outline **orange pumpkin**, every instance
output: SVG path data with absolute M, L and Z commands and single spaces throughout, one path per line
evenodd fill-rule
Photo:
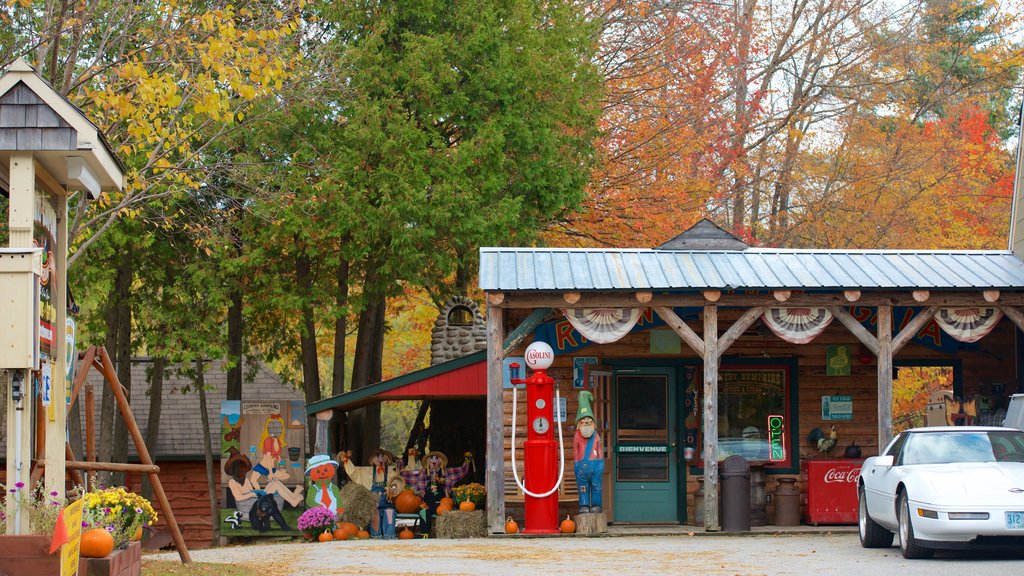
M 348 522 L 339 523 L 333 534 L 335 539 L 340 540 L 349 540 L 354 538 L 358 532 L 358 528 L 354 523 Z
M 80 549 L 81 556 L 92 558 L 101 558 L 107 556 L 113 551 L 114 545 L 113 537 L 105 528 L 94 528 L 84 532 L 81 536 Z
M 142 539 L 143 533 L 143 528 L 139 525 L 133 535 L 133 540 L 135 541 L 139 541 Z
M 321 542 L 328 542 L 333 540 L 334 538 L 331 532 L 327 532 L 325 531 L 318 536 L 318 540 Z
M 513 520 L 511 516 L 509 516 L 506 521 L 505 526 L 505 532 L 508 534 L 514 534 L 518 533 L 519 529 L 518 524 Z
M 455 504 L 453 498 L 449 497 L 444 497 L 439 501 L 439 506 L 446 506 L 450 509 L 454 508 Z
M 475 504 L 469 500 L 465 500 L 459 504 L 459 510 L 464 511 L 472 511 L 476 509 Z
M 566 519 L 561 522 L 560 527 L 560 531 L 563 533 L 574 533 L 576 528 L 575 522 L 567 515 Z
M 370 535 L 368 531 L 364 530 L 358 530 L 356 536 L 357 539 L 369 539 Z
M 436 515 L 440 516 L 448 512 L 452 511 L 453 507 L 450 505 L 440 504 L 436 511 Z
M 402 491 L 394 500 L 395 509 L 396 509 L 398 513 L 407 514 L 417 513 L 420 508 L 420 506 L 422 499 L 411 491 L 407 489 Z
M 414 535 L 413 531 L 406 527 L 399 535 L 399 539 L 413 539 Z

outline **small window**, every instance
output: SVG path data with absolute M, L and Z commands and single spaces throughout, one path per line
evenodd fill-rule
M 467 306 L 454 306 L 448 314 L 447 321 L 449 326 L 472 326 L 474 322 L 474 317 L 472 312 Z

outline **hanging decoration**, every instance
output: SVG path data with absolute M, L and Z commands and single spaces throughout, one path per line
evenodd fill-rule
M 821 307 L 810 308 L 806 307 L 780 307 L 776 308 L 770 308 L 762 315 L 762 322 L 776 335 L 787 342 L 795 344 L 805 344 L 811 341 L 823 332 L 831 322 L 833 318 L 832 314 L 825 308 Z
M 962 308 L 940 308 L 935 316 L 936 323 L 942 330 L 953 338 L 961 342 L 972 343 L 977 341 L 991 332 L 1002 317 L 1002 312 L 996 307 L 964 307 Z
M 630 332 L 641 316 L 643 309 L 639 308 L 597 308 L 593 309 L 566 309 L 562 312 L 575 329 L 582 335 L 593 343 L 602 344 L 615 342 Z

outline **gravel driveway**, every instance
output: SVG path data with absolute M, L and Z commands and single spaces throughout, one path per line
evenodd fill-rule
M 993 575 L 1020 573 L 1024 551 L 1012 553 L 939 552 L 934 560 L 904 561 L 896 547 L 885 550 L 866 550 L 861 548 L 855 533 L 737 536 L 681 536 L 590 538 L 495 538 L 472 540 L 421 539 L 405 541 L 353 541 L 322 543 L 285 543 L 229 547 L 191 552 L 194 560 L 252 566 L 254 576 L 402 575 L 427 574 L 478 576 L 520 576 L 524 574 L 572 574 L 624 576 L 699 574 L 746 575 L 859 576 L 962 574 Z M 176 553 L 145 556 L 177 561 Z

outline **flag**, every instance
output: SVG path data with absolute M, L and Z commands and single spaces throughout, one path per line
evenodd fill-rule
M 64 511 L 62 508 L 58 515 L 56 522 L 49 552 L 49 554 L 53 554 L 60 549 L 62 545 L 69 542 L 69 538 L 66 524 L 64 520 Z

